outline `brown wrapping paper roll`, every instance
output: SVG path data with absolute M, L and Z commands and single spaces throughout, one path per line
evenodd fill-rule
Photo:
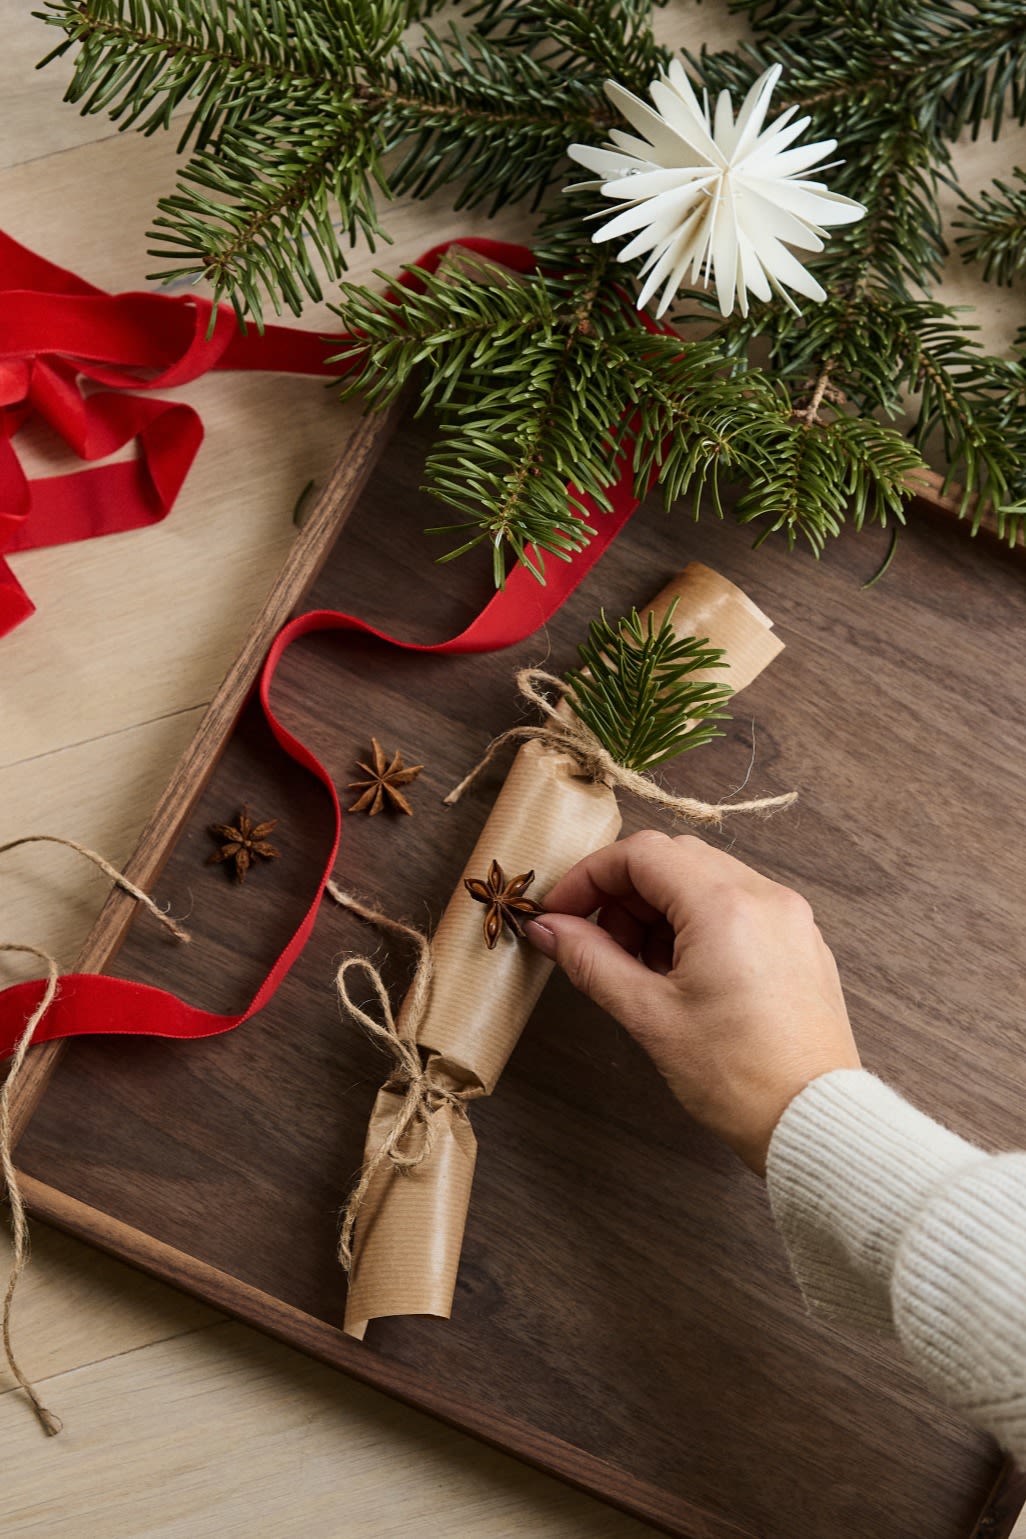
M 446 1103 L 430 1114 L 438 1120 L 430 1157 L 406 1174 L 398 1174 L 388 1162 L 380 1167 L 360 1210 L 345 1322 L 346 1333 L 362 1338 L 368 1320 L 388 1314 L 450 1314 L 476 1155 L 476 1141 L 465 1114 Z M 434 974 L 429 1004 L 417 1034 L 432 1079 L 471 1098 L 491 1093 L 551 971 L 552 961 L 505 933 L 491 952 L 483 942 L 484 907 L 472 899 L 460 883 L 432 939 Z M 466 867 L 466 875 L 484 877 L 493 858 L 509 876 L 534 869 L 536 890 L 543 893 L 587 853 L 615 839 L 622 821 L 613 791 L 580 778 L 574 760 L 529 741 L 519 752 Z M 403 1097 L 387 1089 L 378 1092 L 364 1152 L 372 1155 L 394 1118 Z
M 476 1156 L 476 1144 L 465 1103 L 492 1092 L 554 965 L 531 947 L 504 933 L 492 952 L 483 944 L 483 907 L 468 895 L 461 880 L 431 941 L 434 969 L 430 998 L 416 1035 L 431 1083 L 459 1093 L 461 1103 L 443 1102 L 430 1113 L 434 1134 L 429 1156 L 405 1173 L 386 1160 L 377 1168 L 359 1211 L 344 1330 L 361 1339 L 370 1319 L 399 1314 L 450 1315 Z M 536 740 L 522 745 L 465 868 L 464 876 L 484 878 L 494 858 L 508 877 L 533 869 L 537 877 L 530 893 L 544 895 L 580 858 L 614 840 L 620 830 L 621 816 L 612 790 L 582 777 L 576 760 Z M 783 649 L 767 618 L 740 589 L 701 564 L 692 563 L 649 605 L 658 622 L 676 597 L 673 625 L 678 635 L 699 637 L 724 650 L 729 667 L 710 670 L 709 677 L 741 690 Z M 376 1098 L 364 1147 L 369 1161 L 393 1124 L 404 1096 L 386 1085 Z M 408 1000 L 397 1021 L 402 1033 Z

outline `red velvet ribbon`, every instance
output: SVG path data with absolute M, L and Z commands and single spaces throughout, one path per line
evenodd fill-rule
M 0 231 L 0 637 L 33 613 L 34 606 L 2 557 L 5 553 L 61 544 L 157 523 L 169 513 L 202 441 L 203 427 L 194 407 L 134 393 L 180 386 L 212 369 L 252 369 L 315 374 L 338 373 L 325 359 L 333 351 L 330 338 L 280 326 L 242 333 L 229 306 L 218 307 L 209 336 L 212 303 L 203 297 L 140 292 L 110 295 L 34 253 Z M 11 442 L 33 413 L 38 413 L 84 461 L 108 457 L 134 438 L 139 450 L 134 460 L 29 481 Z
M 409 651 L 454 654 L 495 651 L 515 644 L 532 634 L 557 611 L 631 517 L 638 504 L 628 450 L 612 468 L 611 511 L 600 511 L 584 499 L 584 518 L 598 531 L 585 547 L 568 561 L 549 561 L 544 588 L 520 565 L 464 632 L 446 641 L 429 645 L 401 641 L 351 615 L 326 610 L 306 613 L 286 624 L 273 643 L 262 670 L 258 693 L 270 727 L 280 747 L 320 781 L 330 800 L 334 816 L 334 834 L 325 864 L 303 919 L 250 1002 L 237 1014 L 216 1014 L 187 1003 L 171 993 L 142 983 L 95 974 L 63 976 L 58 993 L 35 1033 L 34 1042 L 91 1034 L 122 1034 L 177 1038 L 200 1038 L 229 1031 L 251 1017 L 269 1001 L 302 950 L 313 927 L 325 886 L 337 859 L 341 830 L 341 810 L 334 785 L 324 766 L 278 717 L 270 700 L 274 675 L 285 650 L 299 638 L 318 631 L 350 631 L 377 637 L 383 643 Z M 0 991 L 0 1059 L 11 1054 L 46 985 L 35 979 Z M 535 263 L 529 249 L 492 241 L 468 239 L 459 242 L 518 271 L 529 271 Z M 135 303 L 154 296 L 130 295 L 130 315 L 121 334 L 133 361 L 143 353 L 144 336 L 139 328 L 150 311 Z M 154 305 L 151 312 L 163 347 L 181 341 L 181 323 Z M 448 243 L 426 252 L 416 265 L 434 271 Z M 280 335 L 264 334 L 270 356 L 294 333 L 275 329 Z M 232 356 L 231 338 L 217 358 Z M 172 374 L 184 365 L 184 356 L 168 367 Z M 652 331 L 656 327 L 642 315 L 641 321 Z M 42 264 L 66 280 L 71 276 Z

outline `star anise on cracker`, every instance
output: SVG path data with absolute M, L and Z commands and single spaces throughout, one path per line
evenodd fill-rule
M 281 852 L 268 842 L 267 837 L 275 828 L 279 820 L 273 819 L 257 823 L 252 819 L 248 807 L 244 805 L 239 812 L 234 824 L 214 824 L 209 826 L 208 833 L 222 844 L 208 859 L 208 864 L 231 862 L 234 866 L 234 878 L 240 884 L 257 857 L 268 860 L 277 858 Z
M 352 813 L 364 811 L 373 817 L 386 806 L 412 816 L 412 808 L 399 788 L 410 783 L 419 776 L 424 766 L 420 765 L 406 766 L 401 753 L 397 749 L 390 763 L 377 739 L 371 737 L 373 764 L 358 760 L 358 767 L 366 772 L 368 779 L 350 783 L 348 788 L 361 790 L 363 794 L 347 810 Z
M 507 880 L 501 866 L 493 858 L 486 880 L 464 878 L 465 888 L 475 900 L 487 906 L 484 918 L 484 937 L 488 949 L 494 949 L 506 927 L 518 938 L 523 938 L 522 922 L 543 912 L 542 905 L 524 895 L 535 879 L 533 870 Z

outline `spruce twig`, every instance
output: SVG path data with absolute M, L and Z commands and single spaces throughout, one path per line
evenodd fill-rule
M 722 708 L 733 692 L 729 685 L 695 677 L 697 673 L 724 666 L 722 649 L 710 648 L 706 640 L 677 636 L 671 623 L 675 602 L 656 629 L 651 611 L 643 622 L 637 611 L 612 625 L 603 613 L 590 624 L 588 639 L 578 647 L 582 666 L 567 673 L 568 703 L 616 762 L 626 768 L 642 773 L 722 734 L 715 725 L 728 717 Z
M 1017 185 L 1011 186 L 996 177 L 990 189 L 984 189 L 977 200 L 966 199 L 960 210 L 965 217 L 956 223 L 956 227 L 967 232 L 956 239 L 964 260 L 982 263 L 984 280 L 1009 285 L 1026 272 L 1026 169 L 1017 166 L 1013 173 Z

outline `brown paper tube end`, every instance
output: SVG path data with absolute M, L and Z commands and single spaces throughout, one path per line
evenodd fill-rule
M 726 598 L 739 605 L 766 628 L 771 630 L 773 622 L 745 591 L 723 575 L 701 562 L 692 562 L 669 580 L 642 612 L 651 611 L 659 624 L 673 600 L 678 600 L 674 618 L 675 631 L 681 623 L 677 617 L 699 608 L 707 608 L 711 602 L 722 601 Z
M 694 678 L 729 684 L 735 694 L 752 682 L 783 650 L 784 644 L 772 631 L 772 622 L 742 589 L 703 563 L 693 562 L 667 584 L 641 613 L 651 613 L 656 624 L 660 624 L 675 599 L 676 603 L 672 619 L 673 632 L 681 638 L 690 636 L 707 639 L 710 645 L 724 650 L 726 666 L 695 673 Z
M 380 1317 L 421 1314 L 448 1318 L 451 1310 L 476 1157 L 476 1140 L 465 1113 L 447 1104 L 430 1114 L 435 1127 L 432 1147 L 422 1163 L 404 1172 L 387 1162 L 378 1167 L 356 1218 L 354 1257 L 345 1312 L 344 1332 L 361 1340 L 369 1321 Z M 398 1097 L 384 1089 L 378 1095 L 369 1125 L 366 1151 L 379 1147 L 396 1115 Z
M 354 1340 L 364 1341 L 368 1327 L 373 1320 L 389 1318 L 413 1318 L 417 1317 L 447 1319 L 451 1319 L 451 1308 L 447 1310 L 428 1310 L 412 1311 L 404 1310 L 384 1311 L 374 1314 L 369 1318 L 351 1318 L 347 1308 L 342 1333 Z

